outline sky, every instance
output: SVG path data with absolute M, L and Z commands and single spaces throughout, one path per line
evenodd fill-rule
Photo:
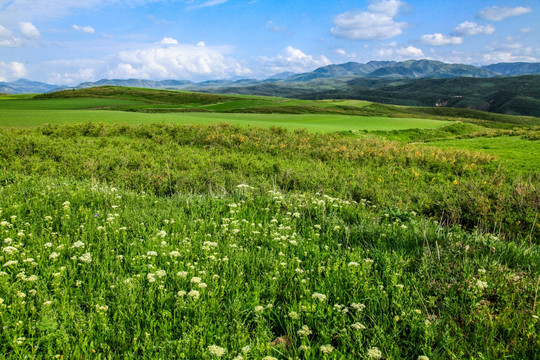
M 202 81 L 211 79 L 250 78 L 262 79 L 281 72 L 304 73 L 329 64 L 386 60 L 430 59 L 447 62 L 479 65 L 503 62 L 540 62 L 540 0 L 502 1 L 467 0 L 367 0 L 363 1 L 301 0 L 284 1 L 272 0 L 0 0 L 0 81 L 11 81 L 21 78 L 61 85 L 71 85 L 107 78 L 125 79 L 130 78 L 159 80 L 168 79 Z

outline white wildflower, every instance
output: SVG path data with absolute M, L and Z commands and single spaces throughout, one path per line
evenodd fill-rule
M 382 356 L 382 354 L 380 350 L 376 347 L 369 349 L 367 353 L 368 358 L 375 359 L 380 359 Z
M 79 260 L 84 263 L 90 263 L 92 262 L 92 258 L 90 253 L 85 253 L 79 257 Z
M 332 345 L 328 344 L 326 345 L 322 345 L 320 348 L 321 352 L 323 352 L 325 354 L 330 354 L 334 349 L 334 347 Z
M 80 247 L 84 248 L 85 246 L 86 245 L 82 242 L 80 241 L 75 242 L 72 246 L 72 248 L 82 248 Z
M 322 302 L 326 300 L 327 298 L 327 296 L 323 294 L 315 292 L 315 293 L 312 294 L 312 298 L 318 300 Z

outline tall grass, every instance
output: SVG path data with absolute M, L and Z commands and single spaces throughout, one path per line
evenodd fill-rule
M 540 202 L 538 177 L 519 178 L 507 172 L 494 156 L 459 150 L 443 150 L 370 138 L 359 138 L 336 134 L 310 134 L 304 131 L 289 132 L 282 129 L 240 128 L 227 125 L 203 126 L 179 126 L 159 124 L 132 127 L 119 125 L 111 126 L 89 123 L 81 125 L 46 127 L 29 131 L 1 130 L 0 137 L 2 167 L 8 170 L 1 181 L 8 182 L 11 172 L 98 180 L 128 189 L 145 191 L 158 196 L 191 193 L 230 193 L 238 183 L 247 182 L 265 190 L 317 192 L 355 201 L 369 200 L 380 209 L 414 212 L 445 224 L 456 224 L 505 237 L 529 236 L 536 240 L 540 232 L 540 224 L 535 220 Z

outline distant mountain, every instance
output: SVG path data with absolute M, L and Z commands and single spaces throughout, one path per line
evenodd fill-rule
M 483 68 L 501 75 L 515 75 L 540 74 L 540 63 L 533 63 L 517 62 L 515 63 L 501 63 L 484 66 L 481 68 Z
M 437 61 L 429 60 L 409 60 L 404 62 L 384 61 L 378 62 L 374 61 L 364 64 L 351 62 L 339 65 L 331 65 L 319 68 L 311 72 L 290 77 L 287 81 L 289 82 L 308 81 L 321 78 L 358 76 L 376 78 L 403 79 L 432 78 L 471 77 L 482 77 L 484 78 L 496 76 L 497 73 L 470 65 L 458 64 L 449 64 Z
M 58 87 L 58 85 L 52 85 L 40 82 L 26 80 L 24 79 L 20 79 L 12 82 L 0 82 L 0 93 L 12 94 L 35 93 L 43 93 L 52 91 Z
M 294 72 L 283 72 L 281 73 L 275 74 L 267 78 L 267 80 L 284 80 L 296 75 Z
M 96 82 L 88 82 L 82 83 L 77 86 L 69 88 L 81 89 L 98 86 L 116 86 L 133 87 L 137 87 L 159 89 L 180 89 L 188 85 L 193 84 L 193 82 L 186 80 L 165 80 L 159 81 L 136 79 L 103 79 Z

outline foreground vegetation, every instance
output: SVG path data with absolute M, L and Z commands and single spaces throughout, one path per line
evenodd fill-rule
M 473 118 L 470 111 L 471 117 L 433 115 L 439 120 L 454 121 L 441 128 L 386 131 L 347 131 L 329 133 L 223 124 L 206 125 L 77 123 L 26 128 L 0 128 L 0 301 L 0 358 L 252 359 L 518 359 L 535 358 L 540 350 L 538 295 L 540 283 L 540 180 L 535 119 L 498 116 L 493 120 Z M 80 108 L 107 106 L 109 111 L 96 110 L 92 113 L 163 117 L 163 98 L 150 103 L 144 92 L 120 99 L 117 92 L 112 98 L 83 97 L 23 100 L 35 110 L 26 109 L 18 99 L 5 100 L 3 114 L 28 111 L 84 114 Z M 383 106 L 362 102 L 336 101 L 311 103 L 319 108 L 318 116 L 348 117 L 330 111 L 390 111 Z M 187 99 L 183 105 L 171 100 L 171 107 L 238 107 L 245 99 L 216 98 L 171 92 Z M 239 117 L 252 115 L 208 112 L 188 114 Z M 420 109 L 400 109 L 413 113 L 411 120 L 423 120 Z M 59 124 L 70 120 L 57 115 Z M 292 117 L 313 115 L 282 114 Z

